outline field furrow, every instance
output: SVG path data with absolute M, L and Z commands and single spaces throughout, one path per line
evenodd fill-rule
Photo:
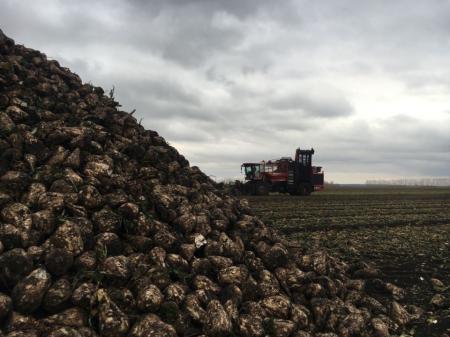
M 307 197 L 294 197 L 286 195 L 274 195 L 247 198 L 255 213 L 287 235 L 293 245 L 305 251 L 322 249 L 351 263 L 363 261 L 374 265 L 382 271 L 383 278 L 396 283 L 405 288 L 408 293 L 407 302 L 427 308 L 429 317 L 437 320 L 438 324 L 430 325 L 430 321 L 424 320 L 415 327 L 418 336 L 441 336 L 450 324 L 450 308 L 437 309 L 430 306 L 430 299 L 436 293 L 430 283 L 430 278 L 437 278 L 450 286 L 450 188 L 338 188 L 334 187 Z M 443 292 L 450 300 L 450 287 Z

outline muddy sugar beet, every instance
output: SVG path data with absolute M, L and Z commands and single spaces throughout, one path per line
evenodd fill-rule
M 320 252 L 304 255 L 289 250 L 280 236 L 251 214 L 246 203 L 216 190 L 214 183 L 196 167 L 190 167 L 188 161 L 155 132 L 143 128 L 131 114 L 118 110 L 119 105 L 100 88 L 82 82 L 78 76 L 37 51 L 20 46 L 0 31 L 0 336 L 142 337 L 159 336 L 265 336 L 294 337 L 373 336 L 384 337 L 396 332 L 418 315 L 416 308 L 404 308 L 398 295 L 382 302 L 368 295 L 365 281 L 348 279 L 346 265 Z

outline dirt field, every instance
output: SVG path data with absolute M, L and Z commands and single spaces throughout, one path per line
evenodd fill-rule
M 352 264 L 362 261 L 373 265 L 381 271 L 380 278 L 393 282 L 407 290 L 406 303 L 417 305 L 426 310 L 425 318 L 410 328 L 409 332 L 402 336 L 441 336 L 450 335 L 450 310 L 449 306 L 450 290 L 450 188 L 402 188 L 386 187 L 356 188 L 333 187 L 308 197 L 294 197 L 286 195 L 272 195 L 264 197 L 246 197 L 256 213 L 285 233 L 302 249 L 322 248 Z M 429 303 L 434 294 L 442 294 L 446 299 L 445 305 L 439 309 Z M 430 281 L 432 277 L 442 281 L 446 287 L 437 289 Z

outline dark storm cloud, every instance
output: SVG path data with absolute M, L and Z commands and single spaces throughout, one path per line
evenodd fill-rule
M 83 79 L 104 87 L 106 91 L 114 87 L 116 97 L 127 111 L 137 109 L 135 116 L 148 128 L 155 129 L 191 160 L 192 164 L 200 165 L 207 173 L 220 177 L 238 177 L 240 163 L 292 155 L 296 146 L 316 148 L 316 161 L 326 167 L 328 174 L 344 181 L 363 181 L 368 177 L 448 175 L 450 145 L 449 94 L 450 84 L 450 2 L 441 0 L 421 1 L 367 1 L 347 0 L 330 2 L 302 0 L 283 1 L 261 0 L 132 0 L 70 1 L 48 0 L 24 1 L 0 1 L 0 28 L 19 42 L 42 51 L 79 74 Z

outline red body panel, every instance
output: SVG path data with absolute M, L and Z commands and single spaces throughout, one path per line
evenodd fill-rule
M 264 177 L 266 178 L 266 181 L 275 182 L 282 182 L 287 181 L 288 176 L 288 172 L 287 171 L 285 172 L 275 172 L 267 173 L 269 172 L 264 173 Z
M 261 166 L 265 171 L 260 174 L 262 180 L 273 183 L 287 182 L 288 178 L 288 164 L 278 161 L 270 161 L 268 162 L 262 162 Z M 311 175 L 313 176 L 314 188 L 316 191 L 324 189 L 324 174 L 321 166 L 312 166 L 312 170 Z M 271 170 L 275 167 L 277 168 L 273 171 Z

